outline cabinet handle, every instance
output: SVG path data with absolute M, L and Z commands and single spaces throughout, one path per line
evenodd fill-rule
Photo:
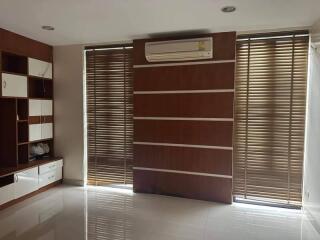
M 16 180 L 14 181 L 17 182 L 19 181 L 19 179 L 18 175 L 15 175 Z
M 5 89 L 7 84 L 5 80 L 3 80 L 3 88 Z

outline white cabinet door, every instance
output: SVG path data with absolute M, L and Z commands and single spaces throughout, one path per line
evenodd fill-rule
M 42 77 L 50 79 L 52 79 L 52 64 L 47 62 L 31 58 L 29 58 L 28 61 L 28 67 L 29 75 L 33 76 Z
M 27 77 L 18 75 L 2 73 L 2 96 L 17 97 L 27 97 L 28 93 L 27 88 Z
M 58 181 L 62 179 L 62 167 L 57 167 L 57 168 L 48 172 L 39 175 L 39 188 L 45 187 L 46 186 L 57 181 Z
M 43 123 L 45 124 L 41 124 L 41 138 L 44 139 L 48 139 L 53 137 L 53 124 L 51 123 Z
M 44 174 L 40 175 L 39 176 L 39 188 L 45 187 L 46 186 L 54 182 L 55 182 L 55 171 L 51 171 Z
M 42 124 L 30 124 L 29 127 L 29 141 L 34 141 L 41 140 L 42 138 Z
M 29 116 L 41 116 L 42 106 L 42 100 L 40 100 L 30 99 L 29 102 Z
M 14 184 L 13 183 L 0 188 L 0 205 L 1 205 L 8 202 L 13 200 L 15 199 L 14 188 Z
M 52 100 L 42 100 L 41 103 L 41 115 L 44 116 L 52 116 Z
M 35 191 L 38 190 L 38 167 L 35 167 L 15 174 L 15 185 L 14 183 L 15 198 L 19 198 L 27 194 Z

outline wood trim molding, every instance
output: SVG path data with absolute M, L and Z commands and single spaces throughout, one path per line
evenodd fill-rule
M 183 147 L 199 148 L 210 149 L 216 149 L 229 150 L 233 150 L 233 147 L 217 146 L 202 145 L 188 144 L 183 144 L 165 143 L 147 142 L 133 142 L 133 144 L 138 145 L 144 145 L 161 146 L 166 146 Z
M 134 170 L 150 171 L 159 172 L 173 173 L 184 174 L 192 175 L 203 176 L 212 177 L 225 178 L 232 179 L 232 176 L 230 175 L 213 174 L 198 172 L 183 171 L 167 169 L 150 168 L 142 167 L 133 167 Z
M 182 121 L 215 121 L 228 122 L 232 122 L 235 120 L 232 118 L 204 118 L 186 117 L 133 117 L 134 120 L 168 120 L 177 121 L 175 120 Z
M 200 93 L 233 93 L 234 91 L 234 89 L 210 89 L 206 90 L 177 90 L 159 91 L 136 91 L 132 92 L 136 95 L 147 94 L 183 94 Z

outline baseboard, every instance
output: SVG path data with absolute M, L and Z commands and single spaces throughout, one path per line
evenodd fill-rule
M 71 179 L 65 179 L 64 177 L 63 182 L 63 183 L 67 185 L 80 186 L 84 186 L 84 182 L 83 180 Z
M 315 218 L 311 212 L 312 211 L 309 211 L 305 206 L 303 209 L 305 214 L 306 214 L 311 223 L 318 233 L 320 234 L 320 224 Z

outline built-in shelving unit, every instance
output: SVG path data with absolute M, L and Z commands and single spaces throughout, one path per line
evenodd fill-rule
M 0 169 L 8 167 L 19 167 L 19 165 L 28 163 L 35 158 L 31 154 L 31 147 L 40 143 L 48 144 L 50 151 L 45 157 L 53 157 L 53 84 L 52 61 L 52 49 L 50 46 L 25 38 L 13 33 L 0 29 L 3 33 L 3 37 L 7 36 L 13 41 L 18 41 L 14 44 L 7 42 L 0 46 L 0 151 Z
M 54 157 L 54 141 L 53 128 L 54 124 L 53 99 L 53 80 L 52 47 L 48 45 L 27 38 L 0 28 L 0 144 L 0 209 L 21 200 L 30 195 L 61 182 L 63 161 L 61 157 Z M 42 143 L 49 146 L 49 152 L 43 151 L 38 146 Z M 34 155 L 33 146 L 37 146 L 37 152 L 42 154 Z

